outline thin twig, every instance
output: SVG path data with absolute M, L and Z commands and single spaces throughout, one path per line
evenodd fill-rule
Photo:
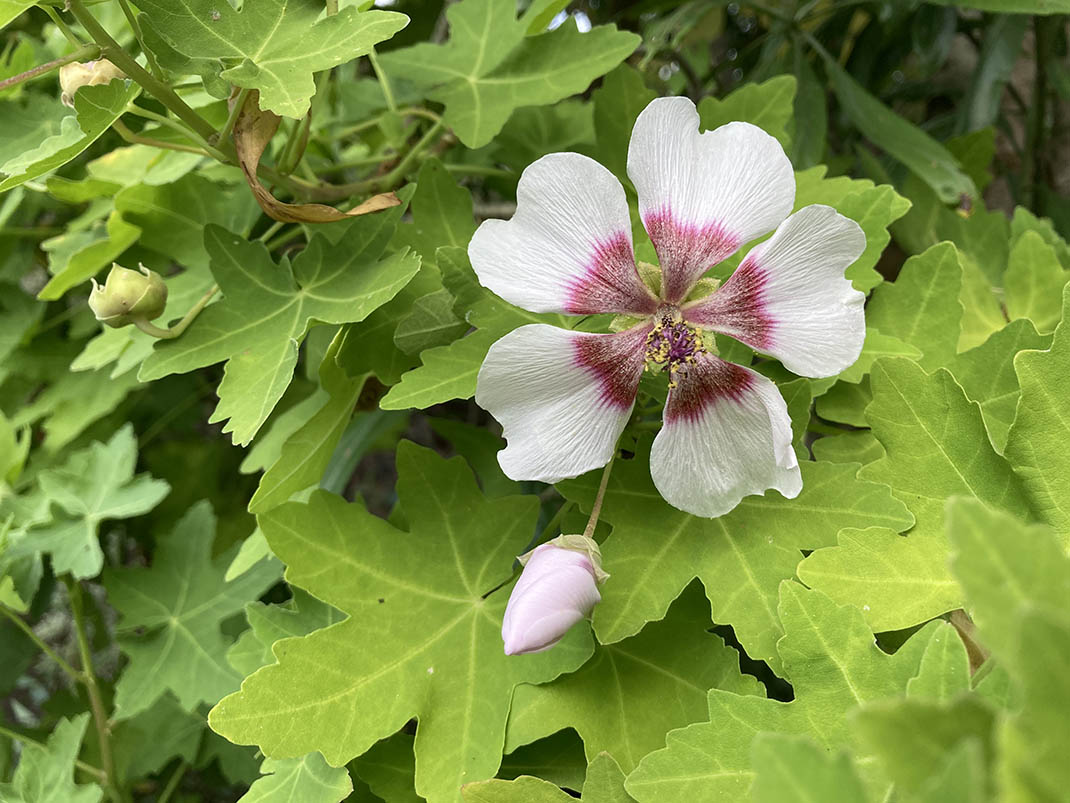
M 78 50 L 68 55 L 35 67 L 6 79 L 0 82 L 0 92 L 7 89 L 46 74 L 65 65 L 75 62 L 95 59 L 100 55 L 101 49 L 96 44 L 82 45 Z
M 0 612 L 15 624 L 47 655 L 68 675 L 73 682 L 80 683 L 84 681 L 83 675 L 75 669 L 52 649 L 44 640 L 40 638 L 26 622 L 14 611 L 4 605 L 0 604 Z

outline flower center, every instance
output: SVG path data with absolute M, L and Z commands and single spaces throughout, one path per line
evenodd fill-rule
M 703 339 L 702 331 L 684 321 L 680 312 L 675 306 L 665 304 L 654 315 L 655 324 L 646 341 L 646 366 L 648 370 L 655 371 L 669 370 L 670 376 L 669 387 L 675 387 L 678 373 L 682 371 L 686 374 L 686 367 L 694 363 L 697 355 L 711 351 Z

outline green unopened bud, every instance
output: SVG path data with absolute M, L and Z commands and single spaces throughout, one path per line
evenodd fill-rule
M 82 87 L 109 83 L 113 79 L 125 79 L 127 75 L 106 58 L 92 61 L 86 62 L 73 62 L 60 68 L 59 73 L 59 78 L 61 90 L 61 100 L 66 106 L 74 107 L 74 96 L 77 90 Z
M 88 302 L 98 321 L 115 328 L 126 326 L 138 320 L 150 321 L 162 315 L 167 300 L 168 290 L 162 277 L 141 265 L 140 272 L 125 268 L 114 263 L 103 287 L 93 280 L 93 288 Z

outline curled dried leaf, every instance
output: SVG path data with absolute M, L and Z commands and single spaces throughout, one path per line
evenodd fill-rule
M 258 101 L 258 92 L 249 93 L 234 125 L 233 137 L 241 169 L 259 205 L 268 216 L 277 221 L 299 223 L 328 223 L 379 211 L 399 205 L 400 201 L 393 192 L 382 193 L 374 196 L 345 212 L 324 204 L 312 203 L 291 204 L 280 201 L 262 184 L 257 176 L 257 170 L 263 153 L 279 127 L 282 118 L 272 112 L 261 110 Z

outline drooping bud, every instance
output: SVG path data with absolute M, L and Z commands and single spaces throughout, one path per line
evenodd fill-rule
M 108 60 L 104 58 L 87 62 L 73 62 L 60 68 L 59 73 L 59 78 L 61 90 L 61 102 L 70 107 L 74 107 L 74 96 L 77 90 L 82 87 L 109 83 L 113 79 L 126 79 L 125 73 Z
M 534 653 L 546 650 L 558 643 L 572 626 L 589 615 L 594 606 L 601 598 L 597 586 L 609 576 L 601 568 L 601 557 L 597 543 L 583 535 L 562 535 L 520 557 L 524 569 L 511 594 L 504 617 L 502 631 L 505 654 L 510 655 Z
M 115 328 L 129 325 L 137 320 L 150 321 L 158 317 L 163 313 L 168 294 L 167 285 L 159 274 L 141 265 L 140 272 L 125 268 L 114 263 L 103 287 L 93 279 L 93 288 L 88 302 L 98 321 Z

